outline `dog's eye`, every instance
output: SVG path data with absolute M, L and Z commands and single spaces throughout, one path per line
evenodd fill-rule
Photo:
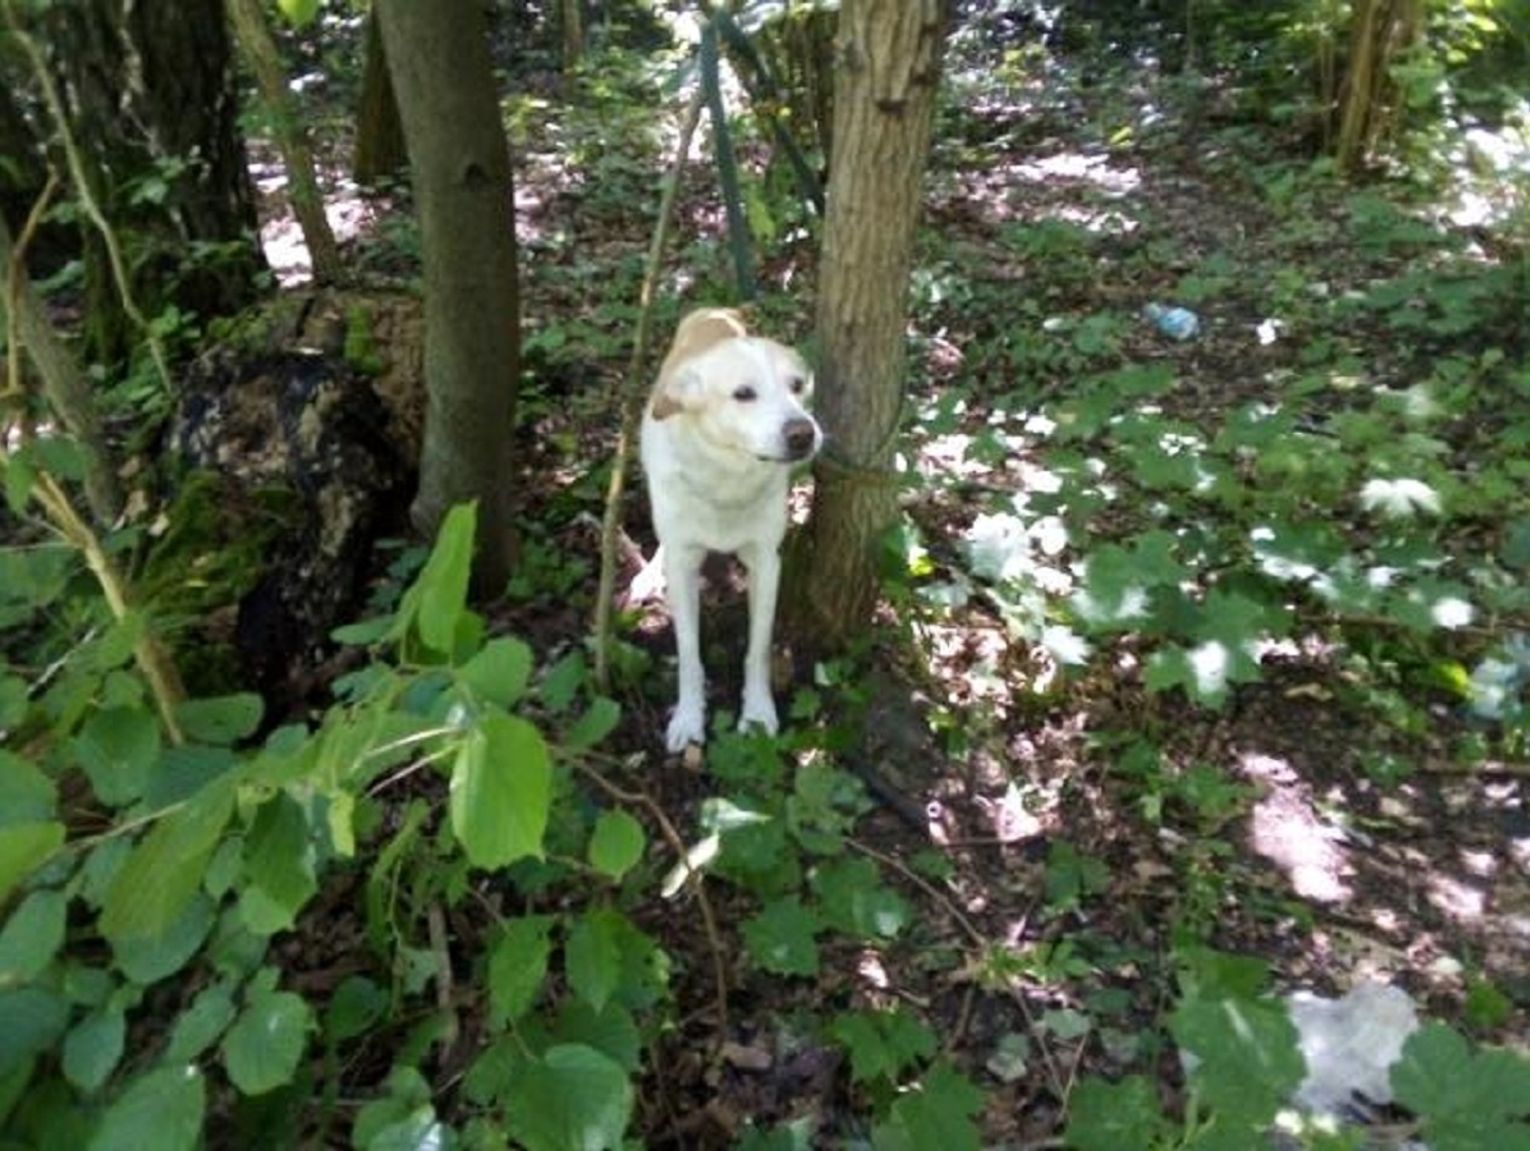
M 732 397 L 739 402 L 750 402 L 757 399 L 757 392 L 752 386 L 742 385 L 735 389 Z
M 789 379 L 788 384 L 790 391 L 795 395 L 800 395 L 803 391 L 806 385 L 805 379 L 799 376 L 794 376 Z

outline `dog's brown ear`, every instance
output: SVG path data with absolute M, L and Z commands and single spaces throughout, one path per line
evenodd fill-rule
M 679 414 L 698 399 L 704 386 L 700 376 L 693 368 L 683 367 L 667 372 L 662 371 L 649 410 L 653 419 L 662 420 Z

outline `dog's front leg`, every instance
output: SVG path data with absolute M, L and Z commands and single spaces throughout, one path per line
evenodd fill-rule
M 676 706 L 667 730 L 667 747 L 672 752 L 682 752 L 688 744 L 705 742 L 705 681 L 700 652 L 699 611 L 701 568 L 706 555 L 703 549 L 664 546 L 663 559 L 667 593 L 677 645 L 679 685 Z
M 772 736 L 778 732 L 778 719 L 771 688 L 770 666 L 773 627 L 781 569 L 779 554 L 775 546 L 752 544 L 737 553 L 748 572 L 749 631 L 744 670 L 744 683 L 740 721 L 741 730 L 756 724 Z

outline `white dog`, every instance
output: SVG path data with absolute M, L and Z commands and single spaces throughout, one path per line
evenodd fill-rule
M 735 553 L 749 573 L 749 623 L 740 727 L 756 724 L 773 735 L 779 728 L 770 683 L 770 649 L 780 573 L 779 549 L 788 521 L 787 497 L 792 464 L 810 459 L 821 445 L 822 432 L 803 406 L 811 391 L 812 376 L 797 353 L 771 340 L 750 336 L 736 311 L 711 308 L 693 311 L 680 324 L 645 411 L 641 437 L 641 451 L 664 574 L 680 662 L 678 698 L 667 732 L 667 747 L 674 753 L 705 740 L 705 681 L 700 654 L 699 611 L 701 568 L 707 552 Z

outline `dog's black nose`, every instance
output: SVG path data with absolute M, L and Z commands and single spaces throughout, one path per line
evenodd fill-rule
M 817 427 L 811 419 L 804 417 L 796 417 L 787 421 L 783 429 L 783 435 L 789 457 L 794 460 L 801 460 L 811 456 L 815 449 L 817 440 Z

